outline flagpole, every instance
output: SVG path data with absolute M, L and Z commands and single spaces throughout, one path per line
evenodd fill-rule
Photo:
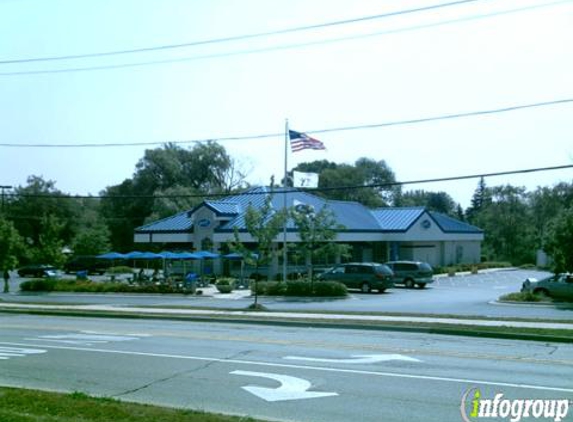
M 287 223 L 288 219 L 286 218 L 287 206 L 287 191 L 288 169 L 288 146 L 289 130 L 288 119 L 285 119 L 285 131 L 284 154 L 284 167 L 283 190 L 283 212 L 285 215 L 285 219 L 283 225 L 283 282 L 287 282 Z

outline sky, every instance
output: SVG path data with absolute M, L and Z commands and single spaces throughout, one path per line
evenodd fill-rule
M 276 35 L 137 53 L 68 60 L 5 63 L 14 60 L 120 51 L 234 37 L 347 20 L 430 6 L 451 1 L 371 0 L 0 0 L 0 105 L 0 185 L 23 186 L 31 174 L 55 181 L 58 189 L 71 194 L 96 194 L 131 177 L 146 148 L 157 148 L 161 143 L 278 134 L 273 137 L 220 141 L 248 175 L 247 180 L 254 185 L 268 184 L 272 174 L 278 181 L 284 171 L 284 134 L 287 118 L 289 127 L 322 140 L 328 150 L 287 153 L 289 170 L 299 163 L 323 159 L 352 164 L 361 157 L 386 161 L 400 182 L 573 164 L 573 102 L 486 115 L 347 131 L 319 132 L 326 129 L 382 124 L 573 98 L 573 0 L 479 0 L 436 9 Z M 486 178 L 487 186 L 507 184 L 533 189 L 573 180 L 573 169 Z M 406 185 L 404 190 L 417 189 L 446 192 L 466 208 L 479 180 Z M 32 147 L 28 145 L 134 144 L 143 142 L 158 145 L 109 147 Z M 74 72 L 69 69 L 120 66 L 122 67 Z M 66 72 L 26 73 L 62 69 Z M 131 66 L 143 62 L 157 62 L 153 65 Z M 187 149 L 195 143 L 181 143 Z

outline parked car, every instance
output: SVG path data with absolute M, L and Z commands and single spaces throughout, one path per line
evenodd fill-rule
M 521 292 L 531 292 L 535 294 L 541 294 L 549 297 L 573 300 L 573 274 L 567 273 L 562 273 L 558 274 L 555 274 L 540 280 L 533 278 L 526 279 L 522 285 Z
M 39 264 L 37 265 L 30 265 L 24 266 L 17 270 L 18 275 L 21 277 L 34 277 L 39 278 L 46 277 L 53 278 L 58 276 L 58 269 L 51 265 Z
M 362 263 L 352 262 L 338 265 L 323 273 L 318 276 L 318 280 L 331 280 L 341 282 L 348 288 L 359 289 L 363 292 L 367 293 L 376 290 L 381 293 L 387 289 L 393 287 L 392 276 L 394 275 L 388 266 L 378 263 Z
M 64 271 L 67 273 L 76 273 L 81 271 L 85 271 L 90 274 L 96 274 L 103 275 L 112 264 L 111 260 L 98 259 L 94 256 L 76 256 L 64 264 Z
M 394 272 L 393 280 L 394 284 L 400 284 L 405 286 L 408 288 L 413 288 L 417 286 L 422 289 L 428 284 L 433 283 L 433 269 L 429 263 L 417 261 L 391 261 L 384 263 Z

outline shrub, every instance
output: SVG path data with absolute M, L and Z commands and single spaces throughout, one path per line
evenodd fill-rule
M 314 296 L 331 297 L 344 297 L 348 295 L 347 289 L 345 285 L 341 283 L 333 281 L 320 281 L 314 283 Z
M 73 292 L 106 293 L 118 292 L 123 293 L 183 293 L 184 291 L 178 287 L 166 284 L 130 285 L 124 283 L 114 282 L 108 282 L 100 283 L 87 280 L 61 280 L 39 279 L 34 279 L 21 283 L 20 288 L 24 291 L 50 291 Z
M 343 297 L 347 295 L 347 291 L 346 286 L 338 282 L 330 281 L 316 281 L 313 283 L 305 279 L 301 280 L 284 282 L 260 282 L 257 286 L 257 292 L 259 295 L 278 296 L 292 296 L 315 297 Z
M 20 289 L 23 291 L 42 291 L 46 292 L 53 291 L 57 280 L 51 279 L 31 279 L 20 284 Z
M 217 285 L 215 286 L 224 285 L 234 286 L 236 281 L 234 278 L 230 277 L 222 277 L 217 280 L 215 284 Z
M 504 301 L 525 302 L 536 302 L 551 301 L 542 295 L 531 293 L 533 292 L 515 292 L 517 293 L 512 293 L 501 296 L 500 300 Z

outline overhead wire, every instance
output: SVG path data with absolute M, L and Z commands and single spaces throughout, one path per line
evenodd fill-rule
M 315 41 L 306 41 L 301 43 L 287 44 L 275 46 L 248 49 L 226 52 L 175 58 L 153 60 L 115 64 L 78 67 L 69 67 L 52 69 L 0 72 L 0 76 L 15 76 L 38 75 L 98 71 L 104 70 L 123 69 L 189 62 L 254 54 L 324 45 L 346 41 L 350 41 L 367 38 L 400 33 L 437 27 L 468 21 L 476 20 L 513 13 L 547 7 L 570 2 L 573 0 L 560 0 L 555 2 L 529 6 L 453 19 L 433 23 L 373 32 L 364 34 L 354 35 Z M 84 54 L 77 57 L 67 56 L 71 58 L 81 58 Z M 8 61 L 0 64 L 9 64 Z
M 447 114 L 421 118 L 378 123 L 330 128 L 304 130 L 305 133 L 315 134 L 348 131 L 382 128 L 384 127 L 419 124 L 436 121 L 496 114 L 533 108 L 538 108 L 573 103 L 573 98 L 565 98 L 556 100 L 509 106 L 501 108 L 474 111 L 470 112 Z M 15 148 L 99 148 L 149 146 L 171 144 L 177 145 L 183 144 L 213 142 L 240 141 L 282 137 L 285 133 L 273 133 L 225 137 L 213 137 L 204 139 L 184 140 L 159 141 L 124 143 L 86 143 L 64 144 L 18 143 L 0 143 L 0 147 Z
M 553 171 L 569 169 L 573 169 L 573 164 L 560 165 L 514 170 L 445 177 L 404 181 L 399 181 L 373 184 L 351 185 L 332 187 L 306 188 L 286 188 L 276 187 L 273 191 L 274 194 L 281 194 L 300 190 L 317 193 L 324 192 L 363 189 L 379 189 L 416 184 L 437 183 L 482 178 L 487 178 L 519 174 L 523 174 L 548 171 Z M 244 191 L 246 192 L 228 193 L 204 193 L 167 195 L 165 194 L 141 195 L 76 195 L 54 194 L 28 194 L 16 192 L 8 192 L 3 195 L 6 197 L 40 198 L 53 199 L 165 199 L 188 198 L 216 198 L 232 196 L 269 195 L 269 191 L 258 191 L 254 192 Z
M 141 53 L 155 51 L 178 49 L 203 45 L 223 43 L 293 33 L 351 24 L 362 22 L 375 20 L 402 15 L 411 14 L 433 10 L 470 3 L 474 3 L 482 0 L 459 0 L 450 2 L 391 12 L 354 18 L 309 25 L 301 26 L 234 36 L 210 39 L 197 41 L 131 49 L 117 50 L 113 51 L 59 56 L 38 57 L 17 59 L 0 60 L 0 65 L 51 61 L 67 60 L 99 57 Z

